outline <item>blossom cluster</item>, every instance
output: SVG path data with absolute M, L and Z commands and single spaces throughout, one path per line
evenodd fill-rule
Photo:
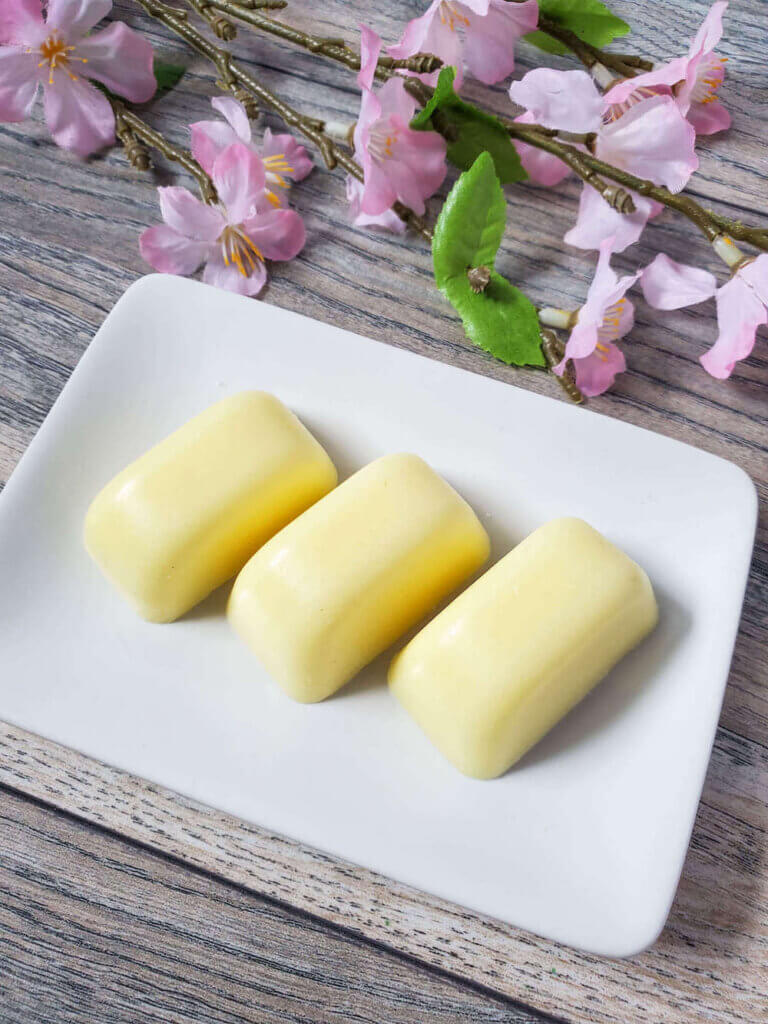
M 510 100 L 523 109 L 516 120 L 565 133 L 575 146 L 614 166 L 676 193 L 683 189 L 698 166 L 696 137 L 728 128 L 731 118 L 717 95 L 724 78 L 724 61 L 714 51 L 721 38 L 726 0 L 718 0 L 711 8 L 686 53 L 648 72 L 612 84 L 603 92 L 587 72 L 537 68 L 509 86 Z M 661 254 L 649 267 L 618 279 L 609 258 L 637 242 L 648 222 L 664 209 L 652 198 L 631 192 L 635 212 L 625 214 L 613 208 L 593 186 L 583 184 L 576 222 L 563 239 L 573 247 L 600 251 L 596 271 L 585 302 L 577 314 L 558 373 L 571 361 L 579 388 L 588 396 L 604 392 L 625 367 L 625 357 L 615 343 L 630 330 L 635 316 L 626 292 L 639 278 L 648 303 L 667 310 L 716 296 L 719 328 L 718 340 L 700 361 L 713 376 L 728 377 L 736 361 L 745 358 L 753 348 L 756 329 L 768 319 L 768 255 L 738 264 L 731 280 L 718 290 L 713 276 L 699 269 L 680 266 Z M 363 94 L 355 134 L 355 154 L 365 171 L 365 182 L 348 181 L 348 192 L 355 224 L 403 230 L 402 222 L 392 216 L 390 207 L 396 199 L 422 213 L 426 202 L 441 185 L 447 169 L 442 139 L 436 132 L 414 132 L 407 127 L 415 105 L 401 78 L 390 78 L 377 94 L 372 91 L 373 75 L 382 45 L 377 35 L 363 25 L 359 82 Z M 428 51 L 457 69 L 454 87 L 460 88 L 465 71 L 488 85 L 505 79 L 514 69 L 514 43 L 538 24 L 536 0 L 512 4 L 499 0 L 433 0 L 425 14 L 408 23 L 399 42 L 387 49 L 390 56 L 401 58 Z M 519 157 L 532 182 L 542 186 L 559 185 L 572 171 L 555 155 L 516 140 Z
M 212 180 L 217 201 L 205 203 L 180 186 L 158 189 L 163 223 L 144 232 L 139 243 L 144 258 L 160 272 L 188 275 L 204 265 L 203 280 L 248 296 L 260 293 L 266 279 L 265 260 L 289 260 L 304 247 L 304 222 L 287 204 L 290 183 L 306 176 L 313 166 L 305 149 L 288 134 L 273 135 L 268 128 L 257 142 L 245 108 L 231 96 L 211 101 L 220 118 L 191 124 L 191 154 Z M 719 98 L 725 64 L 716 53 L 728 0 L 716 0 L 685 54 L 640 75 L 599 85 L 587 71 L 536 68 L 508 86 L 518 122 L 536 125 L 613 167 L 677 194 L 698 167 L 696 137 L 727 129 L 731 118 Z M 708 271 L 679 264 L 660 253 L 651 264 L 619 278 L 611 266 L 611 257 L 635 244 L 663 205 L 646 195 L 631 191 L 634 212 L 617 211 L 590 183 L 583 184 L 576 221 L 564 237 L 566 244 L 599 252 L 594 278 L 582 307 L 555 326 L 571 328 L 559 374 L 572 364 L 580 390 L 589 395 L 602 393 L 626 366 L 617 342 L 632 326 L 635 311 L 626 293 L 638 281 L 648 304 L 666 311 L 715 297 L 719 328 L 717 341 L 700 359 L 707 372 L 723 379 L 751 352 L 757 329 L 768 321 L 768 255 L 746 258 L 722 236 L 713 243 L 733 273 L 722 287 Z M 42 89 L 45 119 L 56 144 L 83 157 L 115 142 L 114 95 L 139 103 L 149 100 L 156 88 L 151 44 L 118 20 L 96 29 L 111 10 L 113 0 L 2 0 L 0 7 L 0 122 L 28 119 Z M 372 28 L 362 25 L 358 82 L 362 95 L 351 143 L 363 179 L 347 178 L 347 197 L 354 224 L 402 233 L 406 225 L 395 209 L 399 203 L 422 216 L 447 175 L 447 143 L 438 131 L 411 128 L 418 104 L 407 84 L 407 70 L 374 84 L 383 44 Z M 513 73 L 515 44 L 539 25 L 538 0 L 432 0 L 425 12 L 408 23 L 386 54 L 401 61 L 428 52 L 455 69 L 454 88 L 460 90 L 466 75 L 486 84 L 501 83 Z M 514 139 L 522 165 L 533 184 L 551 188 L 573 172 L 556 154 Z M 425 85 L 434 86 L 438 72 L 416 75 Z
M 216 97 L 211 103 L 224 119 L 198 122 L 191 126 L 191 148 L 193 156 L 211 177 L 219 202 L 207 205 L 183 187 L 159 187 L 161 213 L 165 223 L 145 230 L 140 237 L 140 250 L 145 260 L 161 273 L 189 275 L 204 264 L 203 281 L 249 297 L 260 293 L 266 281 L 266 260 L 281 261 L 293 259 L 305 245 L 305 228 L 300 216 L 286 206 L 290 182 L 304 178 L 313 167 L 307 152 L 289 135 L 273 135 L 267 128 L 260 145 L 253 140 L 249 118 L 241 102 L 229 97 Z

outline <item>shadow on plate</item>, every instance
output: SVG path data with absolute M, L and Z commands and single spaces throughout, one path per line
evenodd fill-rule
M 182 616 L 178 621 L 184 622 L 201 620 L 218 617 L 225 618 L 227 603 L 234 580 L 233 578 L 215 590 L 205 599 Z

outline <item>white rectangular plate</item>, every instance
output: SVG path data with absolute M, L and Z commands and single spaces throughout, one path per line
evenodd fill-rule
M 108 317 L 0 497 L 0 718 L 255 823 L 527 930 L 598 953 L 627 956 L 650 944 L 663 926 L 677 883 L 701 790 L 729 669 L 755 530 L 756 494 L 750 479 L 735 465 L 672 440 L 265 305 L 176 278 L 153 276 L 134 284 Z M 385 657 L 337 696 L 317 706 L 292 703 L 267 676 L 225 623 L 225 587 L 177 624 L 155 625 L 140 622 L 87 558 L 80 538 L 90 499 L 118 470 L 192 416 L 227 394 L 249 388 L 268 389 L 287 403 L 328 448 L 343 477 L 381 454 L 402 450 L 420 453 L 470 501 L 490 530 L 495 559 L 549 517 L 583 516 L 647 569 L 660 599 L 659 629 L 511 772 L 492 782 L 465 779 L 441 758 L 385 689 Z

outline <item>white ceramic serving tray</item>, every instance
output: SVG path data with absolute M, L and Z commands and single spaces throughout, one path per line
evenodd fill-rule
M 0 718 L 235 815 L 506 922 L 599 954 L 629 955 L 653 942 L 668 914 L 690 835 L 729 670 L 754 535 L 757 495 L 747 475 L 730 463 L 662 436 L 360 337 L 287 311 L 177 278 L 152 275 L 131 287 L 101 328 L 0 497 Z M 295 704 L 269 679 L 224 620 L 227 586 L 175 625 L 141 622 L 90 563 L 81 543 L 82 521 L 91 498 L 118 470 L 196 413 L 223 396 L 249 387 L 272 391 L 293 408 L 334 457 L 342 478 L 380 454 L 408 450 L 422 455 L 470 501 L 492 533 L 494 560 L 551 516 L 579 515 L 603 532 L 647 569 L 660 600 L 658 630 L 513 770 L 495 782 L 468 780 L 442 759 L 385 689 L 385 656 L 337 696 L 317 706 Z

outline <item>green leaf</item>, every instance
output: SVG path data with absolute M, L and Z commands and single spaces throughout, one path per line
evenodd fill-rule
M 494 270 L 484 292 L 474 293 L 465 274 L 463 278 L 453 278 L 442 290 L 461 317 L 466 334 L 473 343 L 508 365 L 546 366 L 546 362 L 542 353 L 538 319 L 535 307 L 523 293 Z
M 439 127 L 457 136 L 455 141 L 448 142 L 447 157 L 452 164 L 467 171 L 481 153 L 487 152 L 491 154 L 499 180 L 503 183 L 524 181 L 528 177 L 508 133 L 498 119 L 459 98 L 453 90 L 455 67 L 446 67 L 441 70 L 433 95 L 427 104 L 411 121 L 411 127 L 416 130 L 430 130 Z
M 433 260 L 436 283 L 460 315 L 467 335 L 474 343 L 507 364 L 544 366 L 537 314 L 534 306 L 526 296 L 493 269 L 506 222 L 506 201 L 490 155 L 485 152 L 476 160 L 471 169 L 460 176 L 447 198 L 436 224 L 433 241 Z M 474 293 L 467 276 L 468 269 L 485 265 L 492 273 L 485 291 Z
M 446 199 L 435 227 L 433 242 L 433 258 L 436 283 L 441 290 L 452 277 L 465 276 L 468 268 L 483 265 L 493 269 L 496 254 L 502 239 L 506 220 L 506 202 L 490 156 L 483 153 L 475 162 L 471 169 L 460 176 Z
M 613 14 L 601 0 L 539 0 L 539 12 L 573 32 L 583 41 L 600 48 L 604 47 L 618 37 L 626 35 L 630 31 L 630 27 L 624 20 Z M 525 35 L 525 40 L 549 53 L 562 54 L 569 52 L 567 47 L 541 30 Z
M 184 74 L 186 70 L 185 66 L 162 61 L 156 57 L 153 68 L 157 84 L 157 91 L 168 91 L 176 86 Z

